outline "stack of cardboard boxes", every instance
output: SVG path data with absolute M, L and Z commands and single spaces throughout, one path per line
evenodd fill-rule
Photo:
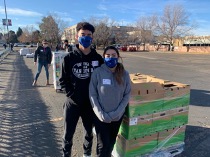
M 115 146 L 113 155 L 117 157 L 127 157 L 148 156 L 152 154 L 165 153 L 165 154 L 169 153 L 171 155 L 176 154 L 178 150 L 183 150 L 184 141 L 186 125 L 188 122 L 188 113 L 190 97 L 190 86 L 185 84 L 159 79 L 153 76 L 146 75 L 140 74 L 130 74 L 132 88 L 131 97 L 129 104 L 126 110 L 125 116 L 123 120 Z

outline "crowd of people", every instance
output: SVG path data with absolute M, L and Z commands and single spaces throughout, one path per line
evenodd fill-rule
M 100 55 L 92 45 L 93 37 L 95 30 L 94 26 L 87 22 L 79 22 L 76 27 L 76 39 L 79 41 L 74 50 L 73 50 L 71 45 L 69 45 L 68 40 L 65 40 L 63 46 L 59 45 L 56 46 L 56 51 L 63 50 L 69 52 L 63 59 L 60 77 L 59 80 L 61 88 L 66 92 L 66 99 L 63 106 L 64 116 L 64 131 L 62 141 L 62 147 L 63 157 L 70 157 L 72 153 L 73 138 L 79 118 L 83 119 L 82 120 L 84 130 L 83 157 L 91 157 L 93 140 L 93 127 L 95 127 L 97 143 L 96 153 L 97 157 L 111 157 L 112 152 L 123 116 L 127 105 L 128 105 L 131 89 L 129 74 L 124 68 L 118 49 L 113 46 L 106 47 L 102 56 Z M 47 81 L 45 85 L 49 85 L 49 73 L 48 69 L 50 65 L 52 57 L 52 52 L 48 45 L 48 41 L 43 40 L 41 45 L 36 49 L 34 57 L 34 64 L 37 65 L 37 72 L 34 79 L 33 86 L 36 86 L 39 75 L 43 66 L 44 66 L 46 73 L 46 77 Z

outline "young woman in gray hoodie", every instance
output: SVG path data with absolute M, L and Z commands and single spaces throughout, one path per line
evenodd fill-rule
M 119 129 L 125 110 L 126 106 L 128 105 L 131 89 L 130 79 L 129 74 L 124 68 L 122 64 L 117 61 L 120 57 L 119 52 L 116 48 L 112 46 L 108 46 L 104 51 L 103 55 L 104 59 L 104 63 L 92 73 L 91 79 L 89 87 L 89 95 L 93 110 L 95 114 L 94 123 L 97 136 L 97 157 L 110 157 L 114 146 Z

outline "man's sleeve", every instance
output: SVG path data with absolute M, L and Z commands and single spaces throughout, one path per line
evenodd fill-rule
M 34 58 L 34 62 L 37 62 L 37 57 L 39 50 L 39 46 L 35 51 Z
M 66 95 L 68 97 L 70 97 L 73 93 L 73 89 L 70 76 L 71 74 L 68 72 L 71 71 L 67 69 L 71 68 L 67 66 L 69 65 L 66 63 L 66 57 L 68 56 L 65 56 L 62 64 L 60 76 L 59 80 L 61 88 L 64 89 L 65 89 Z
M 49 60 L 48 64 L 51 64 L 52 60 L 52 52 L 50 48 L 49 51 Z

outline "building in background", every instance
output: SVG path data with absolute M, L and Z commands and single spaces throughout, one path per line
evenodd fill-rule
M 78 25 L 75 25 L 71 26 L 65 29 L 63 34 L 61 38 L 62 42 L 63 41 L 67 39 L 69 42 L 69 44 L 75 44 L 78 42 L 75 40 L 76 32 L 76 26 Z

